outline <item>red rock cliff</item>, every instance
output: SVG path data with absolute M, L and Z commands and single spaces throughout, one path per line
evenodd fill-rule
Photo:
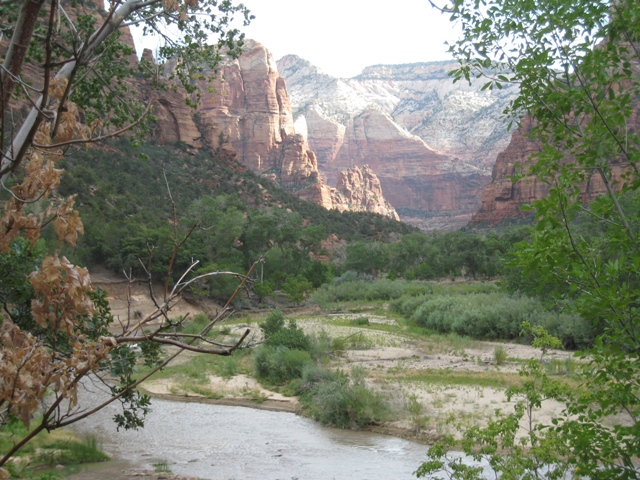
M 531 131 L 532 123 L 530 119 L 524 119 L 521 124 L 521 128 L 513 132 L 512 139 L 507 148 L 499 154 L 493 169 L 491 182 L 484 187 L 482 194 L 482 204 L 480 210 L 474 214 L 470 222 L 471 226 L 480 224 L 497 225 L 505 221 L 514 219 L 523 214 L 521 206 L 543 198 L 549 193 L 550 186 L 531 174 L 514 183 L 511 179 L 512 176 L 525 170 L 532 165 L 531 155 L 540 151 L 542 145 L 527 138 L 527 134 Z M 606 192 L 606 187 L 599 174 L 593 174 L 579 186 L 582 193 L 582 200 L 587 203 Z M 612 172 L 614 183 L 621 181 L 624 172 L 622 167 L 614 167 Z M 640 126 L 640 105 L 636 105 L 635 124 Z M 515 165 L 520 165 L 523 167 L 517 171 Z
M 368 165 L 365 165 L 360 168 L 356 166 L 340 173 L 338 177 L 337 184 L 335 189 L 331 189 L 333 208 L 343 211 L 367 211 L 377 213 L 399 220 L 397 213 L 388 201 L 383 197 L 380 181 L 374 172 L 370 169 Z
M 366 68 L 359 76 L 347 79 L 331 77 L 301 58 L 289 55 L 277 61 L 280 72 L 287 80 L 296 122 L 305 123 L 310 145 L 317 155 L 319 169 L 331 185 L 335 185 L 341 170 L 367 163 L 379 178 L 387 198 L 404 220 L 426 229 L 459 227 L 465 225 L 480 205 L 482 188 L 490 179 L 490 174 L 496 155 L 508 145 L 510 137 L 500 113 L 518 89 L 510 87 L 499 91 L 483 91 L 481 82 L 453 84 L 447 72 L 457 66 L 451 62 L 437 62 L 425 64 L 381 65 Z
M 237 159 L 252 170 L 266 176 L 301 198 L 332 209 L 378 212 L 397 219 L 396 211 L 386 203 L 377 179 L 360 184 L 352 190 L 360 192 L 347 199 L 325 184 L 319 172 L 316 155 L 303 136 L 295 133 L 292 111 L 285 81 L 279 76 L 276 65 L 269 51 L 259 43 L 248 40 L 241 58 L 227 62 L 216 74 L 212 83 L 202 82 L 201 89 L 204 93 L 195 112 L 187 108 L 180 92 L 170 92 L 162 95 L 157 101 L 158 139 L 167 142 L 180 140 L 194 147 L 204 145 L 212 149 L 224 148 L 235 152 Z M 379 187 L 373 191 L 366 189 L 377 182 Z M 327 148 L 337 151 L 338 147 L 332 145 Z
M 385 193 L 385 197 L 394 208 L 399 210 L 402 219 L 426 229 L 464 225 L 479 206 L 482 188 L 488 181 L 488 176 L 472 166 L 464 166 L 456 159 L 433 150 L 421 139 L 410 134 L 388 115 L 378 110 L 370 109 L 357 116 L 348 125 L 336 159 L 323 165 L 329 179 L 338 179 L 338 172 L 358 164 L 367 164 L 376 174 Z M 434 223 L 430 221 L 430 217 L 444 217 Z
M 276 64 L 268 50 L 257 42 L 248 39 L 240 59 L 224 62 L 219 71 L 210 73 L 210 78 L 201 82 L 202 99 L 195 110 L 186 105 L 187 93 L 181 88 L 153 93 L 149 84 L 141 78 L 129 79 L 130 88 L 142 100 L 153 98 L 153 110 L 157 119 L 153 134 L 160 143 L 182 142 L 192 148 L 208 147 L 213 150 L 223 149 L 226 158 L 234 158 L 254 171 L 269 177 L 299 197 L 330 209 L 334 207 L 333 198 L 339 198 L 336 208 L 379 212 L 397 218 L 395 211 L 381 208 L 385 201 L 379 188 L 374 191 L 365 190 L 372 182 L 353 188 L 359 192 L 347 201 L 326 185 L 318 171 L 316 156 L 304 137 L 294 132 L 293 116 L 285 81 L 278 73 Z M 171 60 L 158 67 L 150 50 L 144 50 L 141 60 L 148 69 L 155 69 L 158 75 L 168 75 L 175 66 Z M 25 65 L 24 75 L 35 84 L 42 78 L 42 69 L 37 63 Z M 97 0 L 98 11 L 80 6 L 67 9 L 71 19 L 75 19 L 79 10 L 101 16 L 102 0 Z M 135 51 L 133 38 L 127 26 L 121 29 L 120 39 Z M 134 54 L 124 60 L 134 67 L 138 66 L 138 58 Z M 7 43 L 0 41 L 0 52 Z M 358 198 L 366 203 L 359 205 Z

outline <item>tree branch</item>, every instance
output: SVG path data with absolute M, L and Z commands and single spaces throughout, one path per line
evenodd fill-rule
M 42 149 L 54 149 L 72 145 L 77 145 L 81 144 L 94 143 L 102 141 L 121 135 L 131 129 L 140 124 L 145 117 L 149 112 L 152 104 L 149 102 L 143 114 L 135 121 L 131 124 L 110 134 L 100 136 L 87 139 L 80 139 L 67 141 L 49 145 L 42 145 L 34 142 L 32 146 Z

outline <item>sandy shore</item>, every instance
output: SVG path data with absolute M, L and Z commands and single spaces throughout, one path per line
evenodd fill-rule
M 424 339 L 393 332 L 401 332 L 393 318 L 369 313 L 347 314 L 319 314 L 317 308 L 284 313 L 294 317 L 300 327 L 310 334 L 324 333 L 333 338 L 348 338 L 358 335 L 362 341 L 333 357 L 327 368 L 349 371 L 356 366 L 365 370 L 368 385 L 385 395 L 393 413 L 391 419 L 383 425 L 372 426 L 370 430 L 429 443 L 449 433 L 459 438 L 464 426 L 484 424 L 499 411 L 512 412 L 516 400 L 508 401 L 504 388 L 484 386 L 482 381 L 474 382 L 472 378 L 504 378 L 507 383 L 517 381 L 517 373 L 527 359 L 540 358 L 540 351 L 525 345 L 508 343 L 469 341 L 456 344 L 451 341 Z M 227 378 L 209 375 L 205 384 L 199 386 L 206 390 L 206 394 L 195 393 L 178 377 L 149 380 L 142 386 L 151 395 L 176 401 L 199 402 L 299 413 L 301 409 L 298 399 L 270 390 L 251 377 L 242 374 Z M 148 292 L 149 286 L 141 283 L 128 284 L 104 272 L 93 273 L 94 283 L 107 290 L 112 310 L 121 320 L 131 314 L 142 315 L 153 306 Z M 534 421 L 547 423 L 562 410 L 562 404 L 546 400 L 535 413 Z M 174 313 L 178 315 L 195 314 L 215 309 L 216 305 L 197 305 L 181 302 Z M 137 471 L 107 478 L 114 480 L 140 478 L 158 479 L 175 477 L 147 476 L 155 473 Z M 545 360 L 558 364 L 571 361 L 572 352 L 551 351 Z M 422 406 L 419 420 L 409 413 L 406 405 L 410 399 Z M 506 361 L 498 366 L 495 359 L 496 348 L 504 350 Z M 177 363 L 189 362 L 194 354 L 187 352 L 177 359 Z M 357 319 L 367 317 L 368 325 L 358 325 Z M 237 328 L 245 329 L 247 325 L 238 326 L 230 324 L 231 334 Z M 465 376 L 464 382 L 453 381 L 456 376 Z M 98 478 L 75 476 L 75 480 Z M 259 331 L 256 325 L 251 323 L 252 330 Z

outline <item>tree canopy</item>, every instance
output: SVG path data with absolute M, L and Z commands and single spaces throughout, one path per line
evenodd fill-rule
M 528 379 L 524 387 L 508 393 L 522 402 L 513 414 L 504 416 L 486 428 L 468 429 L 463 447 L 488 458 L 496 474 L 507 478 L 638 478 L 636 463 L 640 455 L 637 416 L 640 409 L 640 316 L 640 261 L 638 191 L 640 84 L 640 5 L 637 1 L 546 0 L 538 3 L 521 0 L 454 0 L 438 7 L 462 26 L 462 37 L 449 48 L 461 64 L 452 74 L 455 81 L 480 77 L 487 79 L 485 88 L 500 88 L 507 82 L 517 83 L 521 91 L 506 112 L 539 149 L 527 165 L 521 165 L 513 181 L 529 175 L 549 184 L 550 195 L 532 204 L 537 219 L 531 242 L 520 244 L 515 264 L 532 282 L 554 298 L 557 304 L 590 320 L 601 332 L 594 347 L 584 355 L 579 388 L 568 391 L 549 379 L 535 364 L 526 368 Z M 524 446 L 517 444 L 519 422 L 549 397 L 566 403 L 566 411 L 550 425 L 531 426 L 526 432 Z M 417 471 L 421 477 L 445 465 L 434 450 L 430 460 Z M 605 194 L 589 203 L 585 191 L 597 183 Z M 478 473 L 450 464 L 449 468 L 459 468 L 452 478 L 474 478 Z M 615 415 L 619 416 L 611 427 L 602 426 Z
M 235 17 L 252 19 L 244 5 L 212 0 L 120 0 L 109 3 L 106 10 L 92 1 L 37 0 L 0 3 L 1 50 L 5 56 L 0 70 L 0 181 L 5 201 L 0 207 L 0 414 L 0 428 L 17 420 L 29 425 L 36 410 L 42 415 L 35 426 L 0 459 L 0 479 L 10 475 L 6 467 L 10 457 L 42 430 L 55 429 L 86 417 L 111 402 L 120 401 L 125 409 L 115 419 L 121 428 L 141 427 L 150 400 L 134 390 L 141 380 L 133 377 L 136 358 L 131 345 L 138 342 L 146 362 L 159 368 L 168 362 L 159 360 L 158 349 L 162 343 L 206 353 L 228 355 L 243 344 L 248 332 L 234 345 L 193 343 L 229 312 L 228 303 L 199 335 L 184 336 L 178 333 L 184 319 L 173 319 L 168 315 L 180 294 L 194 279 L 181 275 L 176 283 L 166 283 L 162 296 L 155 299 L 155 310 L 139 319 L 121 319 L 121 331 L 114 333 L 105 293 L 93 290 L 87 270 L 74 265 L 60 253 L 45 254 L 40 236 L 46 226 L 52 227 L 60 244 L 74 245 L 84 230 L 73 196 L 61 197 L 59 189 L 61 172 L 59 162 L 72 148 L 79 155 L 78 147 L 119 135 L 144 125 L 149 113 L 154 88 L 181 87 L 198 98 L 193 79 L 208 69 L 215 69 L 224 55 L 238 56 L 244 36 L 230 25 Z M 135 72 L 130 58 L 135 52 L 119 39 L 124 29 L 133 24 L 142 25 L 146 33 L 155 32 L 166 40 L 160 50 L 161 60 L 173 60 L 173 73 L 165 78 L 143 61 Z M 78 388 L 90 376 L 110 393 L 110 398 L 100 405 L 79 405 Z M 182 228 L 174 214 L 168 276 L 180 248 L 194 227 Z M 150 87 L 143 96 L 130 95 L 132 78 L 148 78 Z M 192 213 L 206 222 L 209 204 Z M 207 246 L 211 256 L 220 247 L 217 240 Z M 106 374 L 118 379 L 115 383 L 106 381 Z

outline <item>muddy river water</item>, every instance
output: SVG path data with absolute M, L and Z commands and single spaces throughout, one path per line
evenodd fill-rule
M 116 409 L 106 409 L 89 420 L 76 425 L 76 430 L 95 435 L 109 454 L 114 458 L 128 461 L 139 467 L 150 467 L 154 464 L 166 462 L 173 473 L 214 480 L 240 479 L 287 480 L 295 479 L 314 480 L 346 479 L 355 480 L 400 480 L 416 478 L 412 474 L 425 458 L 426 446 L 417 443 L 384 435 L 326 428 L 313 421 L 291 413 L 260 410 L 242 407 L 177 402 L 155 399 L 152 403 L 153 410 L 147 419 L 145 428 L 139 431 L 116 432 L 112 417 Z

